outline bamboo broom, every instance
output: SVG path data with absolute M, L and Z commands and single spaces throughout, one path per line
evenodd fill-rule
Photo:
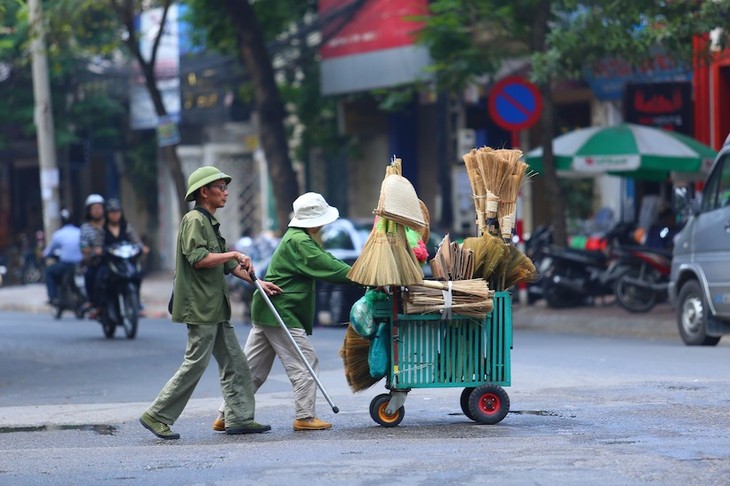
M 443 312 L 445 308 L 445 293 L 451 286 L 451 312 L 472 317 L 483 318 L 486 313 L 491 311 L 493 307 L 493 298 L 494 292 L 489 289 L 485 281 L 481 279 L 466 280 L 449 282 L 441 282 L 425 280 L 420 284 L 409 286 L 404 301 L 404 313 L 409 314 L 423 314 L 437 312 Z
M 487 227 L 487 231 L 491 234 L 497 234 L 497 222 L 499 205 L 503 188 L 509 176 L 512 172 L 512 168 L 509 163 L 504 157 L 504 150 L 494 150 L 488 147 L 481 150 L 478 157 L 485 182 L 488 196 L 485 216 Z
M 387 238 L 388 244 L 392 252 L 395 264 L 395 269 L 398 275 L 398 280 L 385 285 L 398 285 L 405 286 L 417 283 L 423 280 L 423 272 L 413 252 L 408 244 L 404 226 L 397 223 L 391 220 L 387 220 Z
M 347 328 L 342 346 L 339 352 L 340 358 L 342 356 L 346 380 L 353 393 L 367 389 L 376 383 L 381 379 L 375 379 L 371 377 L 368 360 L 370 347 L 370 340 L 359 335 L 350 324 Z
M 513 153 L 509 155 L 513 164 L 513 172 L 509 177 L 502 190 L 498 214 L 501 235 L 505 242 L 511 242 L 512 232 L 515 225 L 516 203 L 520 188 L 527 168 L 527 164 L 518 160 L 521 155 L 521 151 L 512 151 Z
M 353 264 L 347 276 L 352 281 L 368 286 L 376 286 L 399 285 L 400 277 L 398 273 L 398 267 L 393 252 L 390 247 L 386 232 L 388 219 L 384 218 L 379 218 L 369 236 L 361 253 Z
M 486 227 L 486 223 L 484 217 L 486 209 L 487 199 L 486 185 L 479 169 L 479 162 L 477 158 L 477 149 L 472 149 L 469 153 L 464 155 L 463 158 L 472 190 L 476 216 L 476 224 L 477 234 L 482 234 Z
M 510 245 L 508 260 L 505 271 L 505 279 L 504 288 L 510 288 L 520 283 L 528 283 L 533 282 L 538 278 L 538 273 L 532 260 L 528 257 L 516 246 Z

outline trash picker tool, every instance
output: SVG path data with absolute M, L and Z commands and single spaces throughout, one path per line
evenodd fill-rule
M 320 390 L 332 409 L 333 413 L 338 413 L 339 409 L 333 402 L 318 377 L 289 331 L 289 330 L 268 296 L 254 273 L 250 271 L 249 275 L 281 327 L 284 331 L 302 361 L 315 381 Z

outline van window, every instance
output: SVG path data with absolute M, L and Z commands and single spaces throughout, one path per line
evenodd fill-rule
M 710 176 L 703 192 L 701 207 L 702 212 L 709 211 L 730 205 L 730 160 L 729 162 L 730 155 L 724 155 L 718 161 L 713 172 Z

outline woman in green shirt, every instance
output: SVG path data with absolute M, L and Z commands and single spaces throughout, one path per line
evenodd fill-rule
M 318 358 L 307 336 L 312 334 L 315 306 L 315 287 L 317 279 L 335 283 L 354 283 L 346 277 L 351 267 L 324 250 L 313 238 L 324 226 L 336 220 L 339 216 L 338 210 L 330 206 L 320 194 L 309 192 L 296 199 L 293 204 L 294 215 L 285 234 L 273 255 L 266 274 L 266 280 L 284 290 L 271 301 L 312 368 L 318 373 Z M 294 430 L 322 430 L 331 428 L 332 424 L 315 416 L 316 382 L 310 374 L 273 314 L 257 291 L 253 296 L 252 307 L 252 327 L 244 349 L 250 368 L 255 391 L 264 383 L 270 372 L 275 356 L 278 356 L 293 386 L 295 398 L 295 419 L 293 425 Z M 219 411 L 219 415 L 213 426 L 214 430 L 224 430 L 224 402 Z

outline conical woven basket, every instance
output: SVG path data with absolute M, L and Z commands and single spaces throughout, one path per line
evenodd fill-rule
M 415 190 L 411 184 L 405 177 L 395 174 L 390 174 L 385 177 L 382 183 L 378 206 L 374 211 L 375 214 L 385 217 L 400 224 L 408 226 L 419 231 L 428 224 L 425 220 L 420 201 Z

